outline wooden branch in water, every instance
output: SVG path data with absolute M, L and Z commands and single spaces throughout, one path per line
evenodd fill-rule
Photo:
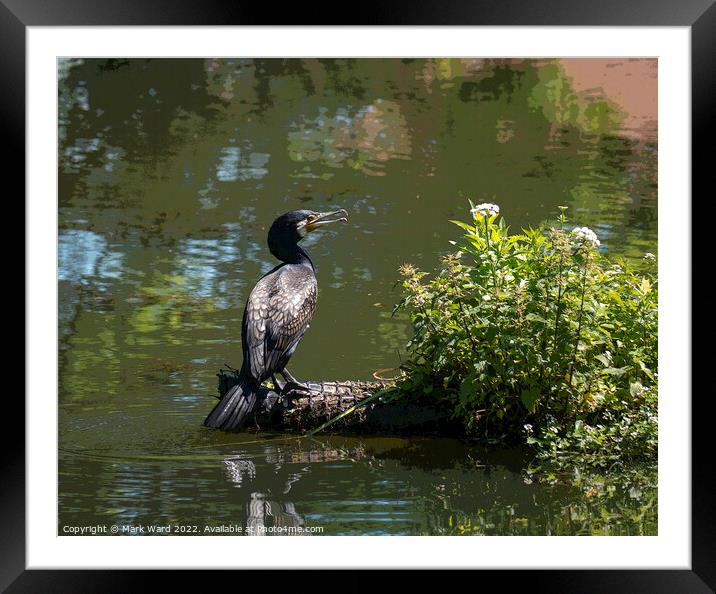
M 263 387 L 259 390 L 255 414 L 255 424 L 262 429 L 293 431 L 304 433 L 318 428 L 358 404 L 356 410 L 330 425 L 327 431 L 374 433 L 426 434 L 441 431 L 453 425 L 447 412 L 433 406 L 399 402 L 384 402 L 379 398 L 370 398 L 378 391 L 389 386 L 389 382 L 347 381 L 330 381 L 318 382 L 310 381 L 306 384 L 314 391 L 310 394 L 300 391 L 290 391 L 282 397 L 271 388 Z M 237 372 L 221 369 L 217 375 L 219 379 L 218 391 L 221 398 L 238 380 Z M 360 402 L 370 400 L 363 407 Z M 245 427 L 251 427 L 251 420 Z

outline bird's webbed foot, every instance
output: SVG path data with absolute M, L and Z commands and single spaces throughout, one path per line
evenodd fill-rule
M 285 369 L 279 372 L 284 378 L 287 381 L 281 389 L 281 393 L 282 397 L 300 397 L 306 395 L 318 394 L 320 392 L 311 388 L 307 383 L 300 382 L 289 373 L 288 370 Z
M 308 395 L 320 394 L 320 391 L 311 389 L 307 384 L 288 381 L 284 386 L 281 392 L 281 394 L 284 398 L 297 397 Z

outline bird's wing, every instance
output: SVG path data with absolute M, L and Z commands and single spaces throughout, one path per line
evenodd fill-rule
M 269 318 L 267 322 L 267 332 L 265 346 L 265 367 L 273 373 L 278 370 L 280 361 L 288 351 L 294 348 L 306 330 L 314 313 L 317 294 L 317 286 L 315 276 L 306 269 L 285 269 L 284 273 L 280 274 L 276 290 L 270 294 L 269 307 Z
M 273 273 L 260 279 L 250 294 L 245 307 L 242 332 L 244 344 L 245 367 L 253 379 L 260 382 L 267 377 L 264 371 L 264 354 L 266 330 L 266 322 L 268 315 L 269 292 L 271 288 L 271 278 L 275 275 Z
M 260 280 L 250 295 L 245 312 L 245 337 L 251 375 L 258 381 L 262 381 L 277 371 L 280 359 L 296 344 L 307 328 L 315 309 L 317 290 L 315 278 L 309 271 L 298 270 L 290 268 L 282 268 Z

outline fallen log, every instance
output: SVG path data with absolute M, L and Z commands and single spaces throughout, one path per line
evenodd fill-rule
M 451 421 L 449 412 L 429 403 L 421 404 L 391 401 L 382 398 L 378 392 L 390 387 L 390 381 L 325 381 L 321 382 L 307 381 L 312 393 L 291 390 L 282 396 L 270 387 L 262 387 L 258 392 L 253 424 L 259 428 L 303 433 L 315 430 L 354 407 L 354 411 L 344 416 L 328 427 L 327 431 L 333 432 L 415 434 L 443 433 L 457 428 L 455 423 Z M 217 375 L 219 398 L 238 382 L 237 372 L 232 369 L 227 370 L 221 369 Z

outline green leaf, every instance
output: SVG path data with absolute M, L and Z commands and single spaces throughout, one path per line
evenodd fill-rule
M 471 378 L 462 382 L 459 390 L 460 398 L 461 402 L 465 403 L 474 395 L 475 391 L 475 387 L 472 379 Z
M 633 368 L 630 366 L 626 366 L 621 368 L 608 367 L 601 372 L 604 374 L 618 376 L 622 376 Z
M 650 369 L 641 361 L 639 361 L 639 364 L 641 369 L 652 381 L 656 381 L 654 376 Z
M 548 320 L 534 313 L 528 313 L 525 317 L 526 320 L 538 322 L 545 324 L 549 323 Z
M 580 436 L 583 432 L 583 422 L 580 418 L 579 420 L 575 421 L 574 431 L 574 435 L 576 436 Z
M 453 220 L 448 221 L 469 232 L 474 232 L 474 226 L 465 223 L 461 221 Z
M 610 363 L 608 359 L 603 355 L 600 354 L 595 356 L 595 359 L 599 360 L 604 366 L 606 368 L 610 367 Z
M 536 405 L 540 397 L 540 392 L 537 386 L 529 389 L 523 390 L 521 394 L 521 400 L 524 405 L 530 413 L 534 412 Z
M 643 387 L 641 383 L 637 382 L 634 382 L 630 384 L 630 393 L 633 398 L 636 398 L 640 396 L 643 392 Z

